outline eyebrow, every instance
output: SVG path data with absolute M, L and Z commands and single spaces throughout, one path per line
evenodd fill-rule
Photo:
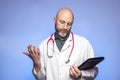
M 66 24 L 70 26 L 74 23 L 72 22 L 67 22 L 63 20 L 57 19 L 59 20 L 61 24 L 68 23 Z

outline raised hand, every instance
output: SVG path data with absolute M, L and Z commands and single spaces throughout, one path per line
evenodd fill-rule
M 28 56 L 28 57 L 32 59 L 34 66 L 34 67 L 37 73 L 38 72 L 39 72 L 41 68 L 40 57 L 40 52 L 39 48 L 35 48 L 37 47 L 30 45 L 26 48 L 28 48 L 28 52 L 24 52 L 22 53 Z

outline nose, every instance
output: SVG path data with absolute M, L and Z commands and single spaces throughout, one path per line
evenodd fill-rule
M 64 29 L 67 29 L 67 23 L 64 24 Z

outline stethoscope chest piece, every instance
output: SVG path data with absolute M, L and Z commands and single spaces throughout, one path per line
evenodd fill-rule
M 69 57 L 65 63 L 68 64 L 70 62 L 70 58 Z

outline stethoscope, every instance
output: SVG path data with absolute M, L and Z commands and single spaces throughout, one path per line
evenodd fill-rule
M 48 40 L 47 43 L 47 54 L 48 58 L 52 58 L 53 57 L 54 49 L 54 39 L 52 38 L 54 34 L 52 34 Z M 67 61 L 65 61 L 66 64 L 70 62 L 70 58 L 72 54 L 74 46 L 74 37 L 72 32 L 71 31 L 72 37 L 72 48 L 69 54 Z M 53 48 L 52 53 L 48 53 L 48 47 L 50 42 L 52 42 Z

